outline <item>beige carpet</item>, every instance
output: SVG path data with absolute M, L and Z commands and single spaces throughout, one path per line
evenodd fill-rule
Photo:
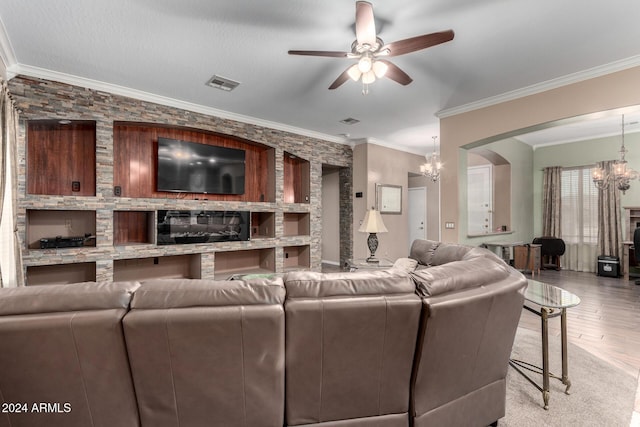
M 499 421 L 499 426 L 521 427 L 525 426 L 586 426 L 629 427 L 632 416 L 637 383 L 635 378 L 578 347 L 569 343 L 568 349 L 569 361 L 569 377 L 572 383 L 569 396 L 564 393 L 565 387 L 559 380 L 552 378 L 550 384 L 551 393 L 548 410 L 543 409 L 542 393 L 512 368 L 509 367 L 507 382 L 506 416 Z M 541 338 L 539 333 L 522 328 L 518 328 L 512 354 L 512 358 L 526 361 L 541 366 Z M 559 337 L 550 337 L 550 359 L 551 373 L 561 376 L 561 353 Z M 541 375 L 531 373 L 531 378 L 537 380 L 541 385 Z

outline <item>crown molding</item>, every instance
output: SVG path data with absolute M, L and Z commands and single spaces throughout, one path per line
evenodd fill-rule
M 359 145 L 365 143 L 367 143 L 384 147 L 411 154 L 414 154 L 422 157 L 426 156 L 424 150 L 415 149 L 408 147 L 400 147 L 396 144 L 390 143 L 386 141 L 375 138 L 363 138 L 355 141 L 355 145 Z
M 234 113 L 202 105 L 154 94 L 134 89 L 86 78 L 36 67 L 22 64 L 14 64 L 7 70 L 16 75 L 22 75 L 54 81 L 136 99 L 221 118 L 258 126 L 282 131 L 322 140 L 351 146 L 350 142 L 344 137 L 331 135 L 293 126 Z
M 17 64 L 16 56 L 11 43 L 8 37 L 4 24 L 0 17 L 0 62 L 2 63 L 0 66 L 0 72 L 2 72 L 2 76 L 6 81 L 15 76 L 15 74 L 11 73 L 10 70 L 12 68 Z
M 435 115 L 440 119 L 472 111 L 528 96 L 537 94 L 546 91 L 568 85 L 599 77 L 638 66 L 640 66 L 640 55 L 632 57 L 595 67 L 557 78 L 511 91 L 459 106 L 438 111 Z

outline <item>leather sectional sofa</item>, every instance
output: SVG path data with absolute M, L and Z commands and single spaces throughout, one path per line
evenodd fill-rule
M 414 242 L 408 259 L 398 260 L 394 269 L 345 273 L 291 272 L 282 277 L 227 281 L 197 280 L 151 280 L 140 283 L 91 283 L 0 289 L 0 427 L 39 426 L 290 426 L 347 427 L 454 426 L 483 426 L 495 422 L 505 414 L 505 380 L 509 357 L 521 310 L 526 279 L 486 249 L 422 240 Z

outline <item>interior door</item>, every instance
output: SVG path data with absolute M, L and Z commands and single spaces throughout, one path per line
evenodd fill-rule
M 492 165 L 481 165 L 477 166 L 468 167 L 467 172 L 467 181 L 468 229 L 467 233 L 471 235 L 491 233 L 493 227 L 492 222 Z
M 427 239 L 426 230 L 427 206 L 426 197 L 426 188 L 424 187 L 408 188 L 408 210 L 409 232 L 409 249 L 414 239 Z

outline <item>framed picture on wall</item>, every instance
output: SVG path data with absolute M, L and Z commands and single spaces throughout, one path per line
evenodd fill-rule
M 376 184 L 376 191 L 377 209 L 382 214 L 402 214 L 402 186 L 396 185 Z

